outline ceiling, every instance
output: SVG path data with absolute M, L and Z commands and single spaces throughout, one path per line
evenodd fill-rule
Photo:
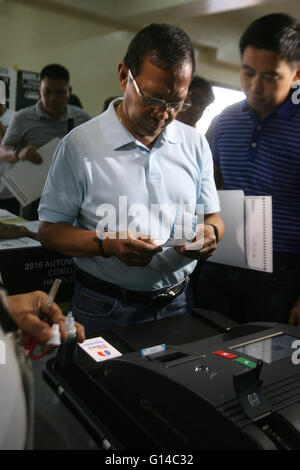
M 300 18 L 299 0 L 150 0 L 19 0 L 4 0 L 26 4 L 53 11 L 66 15 L 79 17 L 108 26 L 114 30 L 127 30 L 134 33 L 150 22 L 165 22 L 174 23 L 181 27 L 189 34 L 196 49 L 212 56 L 217 62 L 230 64 L 234 66 L 238 65 L 239 59 L 237 47 L 237 40 L 247 25 L 254 19 L 272 12 L 284 12 Z

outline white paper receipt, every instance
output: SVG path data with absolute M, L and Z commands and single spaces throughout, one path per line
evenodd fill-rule
M 190 247 L 196 236 L 197 221 L 197 217 L 195 214 L 183 211 L 180 208 L 177 212 L 167 239 L 163 239 L 161 240 L 155 239 L 155 243 L 163 247 L 180 246 Z M 201 249 L 202 245 L 200 247 L 195 249 Z
M 106 361 L 104 360 L 115 358 L 123 355 L 105 340 L 105 339 L 101 337 L 86 339 L 83 343 L 78 343 L 81 348 L 88 354 L 97 362 Z

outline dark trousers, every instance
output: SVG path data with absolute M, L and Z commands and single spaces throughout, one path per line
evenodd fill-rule
M 124 303 L 118 299 L 96 292 L 85 287 L 77 281 L 75 281 L 73 297 L 71 303 L 71 309 L 76 320 L 84 325 L 87 335 L 95 335 L 101 330 L 115 326 L 126 326 L 155 320 L 175 315 L 180 315 L 190 311 L 194 307 L 192 292 L 188 284 L 185 290 L 168 305 L 163 308 L 159 309 L 149 305 L 149 302 L 141 303 Z

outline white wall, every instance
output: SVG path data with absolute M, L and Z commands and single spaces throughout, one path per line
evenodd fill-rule
M 92 115 L 96 115 L 102 110 L 103 102 L 107 97 L 121 94 L 117 77 L 117 67 L 124 54 L 128 44 L 133 36 L 133 31 L 118 30 L 116 26 L 111 23 L 105 23 L 103 19 L 77 15 L 71 15 L 66 12 L 52 10 L 23 3 L 3 1 L 0 5 L 0 66 L 12 66 L 18 69 L 39 72 L 46 65 L 53 62 L 60 63 L 69 69 L 74 93 L 78 95 L 84 106 Z M 208 79 L 235 86 L 239 86 L 238 69 L 237 64 L 233 65 L 217 62 L 214 51 L 200 47 L 197 51 L 197 67 L 196 72 Z
M 115 31 L 110 27 L 84 19 L 65 16 L 49 11 L 21 4 L 0 2 L 0 66 L 13 66 L 18 69 L 40 72 L 45 65 L 55 62 L 60 63 L 69 69 L 74 93 L 78 95 L 87 110 L 94 115 L 98 114 L 102 109 L 104 99 L 112 95 L 117 95 L 121 93 L 117 78 L 117 66 L 125 51 L 126 47 L 132 36 L 129 32 Z

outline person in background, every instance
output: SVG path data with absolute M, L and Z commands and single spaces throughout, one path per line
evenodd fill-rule
M 294 86 L 300 77 L 300 23 L 286 14 L 276 13 L 259 18 L 249 25 L 240 40 L 241 65 L 240 72 L 241 86 L 246 95 L 246 99 L 227 108 L 220 114 L 215 124 L 212 150 L 215 166 L 223 181 L 223 190 L 243 190 L 246 195 L 272 195 L 273 231 L 273 273 L 268 273 L 232 267 L 215 263 L 205 263 L 200 267 L 195 291 L 197 306 L 204 308 L 211 309 L 232 317 L 239 322 L 255 321 L 288 322 L 300 325 L 299 291 L 300 281 L 300 196 L 299 185 L 300 163 L 300 107 L 298 101 L 294 99 L 297 91 Z
M 7 129 L 15 114 L 15 111 L 6 108 L 4 104 L 0 103 L 0 145 Z
M 203 114 L 207 106 L 213 102 L 215 98 L 213 93 L 212 88 L 209 82 L 203 78 L 195 75 L 192 79 L 189 89 L 189 95 L 192 105 L 188 110 L 182 111 L 177 114 L 176 119 L 184 123 L 193 127 L 196 127 L 197 122 L 199 121 Z
M 175 120 L 177 113 L 190 106 L 188 91 L 194 68 L 194 51 L 189 37 L 179 28 L 164 23 L 148 25 L 134 37 L 118 67 L 119 82 L 124 96 L 111 102 L 107 111 L 76 129 L 60 143 L 47 179 L 39 208 L 39 239 L 45 247 L 76 257 L 78 272 L 71 304 L 74 317 L 84 325 L 89 334 L 115 325 L 124 326 L 184 313 L 191 308 L 188 285 L 189 277 L 199 258 L 210 256 L 217 247 L 217 240 L 222 238 L 224 229 L 219 212 L 219 203 L 214 181 L 212 158 L 206 140 L 194 129 Z M 196 214 L 204 220 L 204 243 L 202 248 L 188 249 L 182 241 L 180 245 L 163 248 L 155 239 L 151 224 L 151 210 L 157 207 L 173 223 L 172 213 L 178 205 L 185 206 L 191 219 Z M 131 210 L 137 205 L 141 208 L 138 228 Z M 101 211 L 108 207 L 117 215 L 107 220 Z M 120 198 L 126 199 L 126 207 L 120 205 Z
M 77 107 L 68 104 L 68 100 L 72 89 L 70 85 L 70 74 L 66 68 L 58 64 L 50 64 L 43 68 L 41 72 L 40 89 L 40 99 L 35 105 L 19 110 L 13 118 L 7 130 L 0 147 L 0 177 L 6 173 L 21 161 L 27 160 L 36 165 L 41 164 L 42 159 L 38 152 L 38 149 L 56 137 L 61 138 L 74 128 L 90 119 L 89 113 Z M 17 214 L 19 205 L 8 190 L 0 182 L 0 207 Z M 37 218 L 36 207 L 32 207 L 32 214 L 24 214 L 24 218 L 33 219 Z

